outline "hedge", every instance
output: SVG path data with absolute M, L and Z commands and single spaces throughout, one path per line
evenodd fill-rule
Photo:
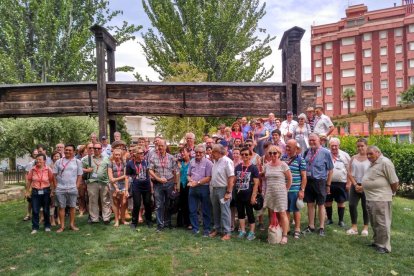
M 397 138 L 396 142 L 392 141 L 390 136 L 373 135 L 368 138 L 368 145 L 374 145 L 380 148 L 384 156 L 390 158 L 394 164 L 398 176 L 401 183 L 412 185 L 414 182 L 414 144 L 404 143 L 399 143 Z M 359 137 L 351 136 L 343 136 L 338 138 L 342 141 L 341 142 L 340 149 L 352 155 L 356 154 L 356 143 Z

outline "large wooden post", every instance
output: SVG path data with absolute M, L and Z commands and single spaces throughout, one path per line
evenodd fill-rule
M 90 30 L 95 34 L 96 49 L 97 71 L 97 81 L 98 103 L 99 132 L 99 137 L 107 136 L 108 113 L 107 102 L 106 78 L 105 61 L 105 53 L 107 53 L 108 59 L 107 67 L 108 69 L 108 81 L 115 81 L 115 63 L 114 52 L 116 48 L 116 40 L 108 33 L 106 29 L 97 25 L 93 25 Z
M 373 135 L 374 133 L 374 125 L 375 119 L 377 115 L 377 114 L 373 112 L 370 112 L 366 114 L 366 115 L 368 119 L 368 123 L 369 135 Z

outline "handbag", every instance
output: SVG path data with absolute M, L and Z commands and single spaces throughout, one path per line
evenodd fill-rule
M 261 195 L 260 193 L 256 195 L 256 202 L 252 207 L 256 210 L 258 211 L 262 209 L 263 207 L 264 201 L 264 197 L 263 199 L 262 193 Z
M 273 212 L 272 214 L 272 218 L 274 222 L 274 224 L 270 225 L 268 229 L 268 243 L 271 244 L 277 244 L 281 242 L 282 238 L 282 230 L 278 221 L 276 213 L 277 212 Z

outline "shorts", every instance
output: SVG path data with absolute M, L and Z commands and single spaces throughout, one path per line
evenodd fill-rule
M 317 205 L 324 205 L 326 198 L 327 193 L 326 190 L 326 180 L 324 179 L 320 179 L 308 178 L 308 181 L 305 189 L 304 202 L 309 203 L 315 203 L 315 201 Z
M 298 212 L 300 211 L 296 206 L 296 202 L 298 197 L 298 193 L 300 192 L 288 192 L 288 207 L 287 211 L 290 212 Z
M 331 193 L 326 196 L 326 202 L 333 202 L 333 200 L 338 203 L 343 203 L 347 201 L 348 201 L 348 197 L 349 195 L 347 191 L 346 190 L 346 183 L 338 182 L 333 182 L 331 183 L 330 192 Z
M 77 198 L 79 193 L 71 191 L 73 192 L 56 192 L 55 197 L 55 201 L 57 206 L 61 208 L 64 208 L 68 207 L 72 208 L 76 207 Z

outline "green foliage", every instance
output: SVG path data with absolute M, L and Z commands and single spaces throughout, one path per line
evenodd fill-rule
M 202 72 L 207 73 L 207 81 L 263 81 L 273 76 L 273 67 L 268 70 L 264 68 L 262 60 L 271 54 L 270 42 L 275 39 L 269 35 L 265 35 L 263 39 L 254 34 L 258 28 L 258 22 L 265 14 L 265 4 L 260 5 L 259 0 L 211 0 L 207 1 L 189 0 L 162 1 L 158 0 L 143 0 L 144 9 L 154 28 L 143 34 L 144 43 L 141 43 L 149 65 L 164 79 L 175 74 L 174 63 L 185 63 L 192 64 Z
M 90 133 L 97 131 L 98 127 L 96 119 L 88 117 L 61 117 L 57 118 L 45 118 L 19 119 L 4 119 L 0 120 L 0 158 L 22 156 L 33 151 L 37 144 L 44 144 L 50 153 L 56 144 L 61 142 L 66 143 L 71 143 L 76 145 L 85 143 L 89 138 Z
M 384 156 L 390 158 L 394 165 L 401 184 L 402 183 L 410 184 L 414 182 L 414 146 L 413 144 L 393 142 L 390 136 L 373 135 L 368 138 L 368 145 L 374 145 L 380 148 Z M 352 136 L 344 136 L 339 138 L 341 141 L 341 149 L 345 151 L 351 155 L 351 156 L 356 154 L 356 144 L 358 137 Z
M 131 135 L 128 133 L 126 124 L 124 118 L 124 116 L 117 116 L 116 119 L 116 125 L 117 131 L 121 133 L 121 139 L 129 145 L 131 142 Z
M 410 86 L 407 90 L 401 93 L 401 103 L 408 104 L 414 103 L 414 86 Z
M 18 1 L 14 0 L 2 0 L 0 6 L 0 73 L 0 83 L 10 83 L 58 82 L 92 80 L 96 79 L 95 60 L 95 44 L 92 32 L 88 29 L 95 24 L 102 25 L 113 31 L 119 43 L 136 38 L 132 35 L 142 27 L 125 23 L 121 26 L 110 26 L 112 19 L 121 14 L 121 11 L 109 11 L 109 0 L 86 1 L 82 0 L 70 0 L 66 1 L 54 0 L 45 1 L 31 0 Z

